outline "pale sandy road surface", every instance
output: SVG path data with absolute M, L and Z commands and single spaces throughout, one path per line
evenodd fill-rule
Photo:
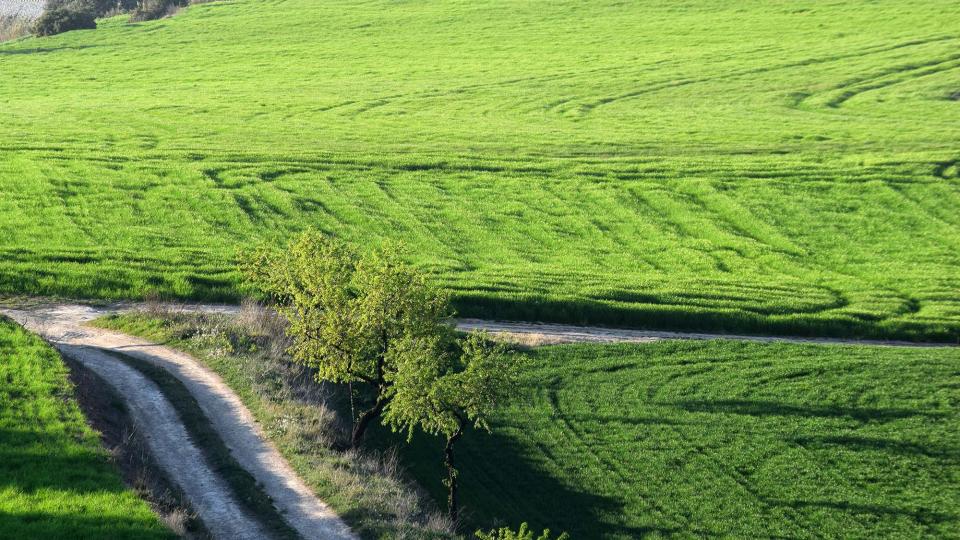
M 959 344 L 881 340 L 864 340 L 822 337 L 758 336 L 730 334 L 654 331 L 522 322 L 496 321 L 473 319 L 459 319 L 457 323 L 458 328 L 465 331 L 476 330 L 484 330 L 494 334 L 501 334 L 520 341 L 526 341 L 537 344 L 582 343 L 647 343 L 665 340 L 706 340 L 723 339 L 728 340 L 772 343 L 777 342 L 802 344 L 853 345 L 899 347 L 951 347 Z

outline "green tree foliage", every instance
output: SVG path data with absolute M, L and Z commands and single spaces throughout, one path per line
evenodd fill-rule
M 475 537 L 479 540 L 551 540 L 549 529 L 544 530 L 541 535 L 534 537 L 534 533 L 530 530 L 527 523 L 523 523 L 517 531 L 505 527 L 487 532 L 484 532 L 479 530 L 475 532 Z M 566 532 L 556 538 L 556 540 L 568 540 L 569 536 Z
M 73 30 L 84 29 L 91 29 L 96 28 L 95 16 L 90 11 L 79 11 L 63 8 L 57 8 L 46 11 L 36 22 L 33 30 L 36 35 L 41 36 L 49 36 Z
M 451 520 L 456 522 L 459 514 L 457 472 L 454 456 L 454 447 L 468 425 L 489 430 L 489 418 L 496 409 L 511 396 L 516 385 L 517 371 L 514 358 L 506 352 L 503 346 L 492 342 L 483 333 L 473 333 L 451 345 L 436 339 L 406 339 L 399 348 L 405 351 L 398 363 L 398 368 L 391 376 L 392 401 L 383 418 L 394 430 L 406 430 L 410 438 L 417 427 L 428 433 L 445 436 L 444 464 L 447 470 L 448 510 Z
M 417 363 L 410 356 L 424 354 L 423 349 L 412 345 L 429 343 L 439 346 L 450 341 L 452 312 L 447 297 L 404 261 L 399 247 L 393 243 L 360 255 L 341 242 L 309 230 L 291 242 L 284 251 L 260 250 L 243 257 L 242 269 L 249 281 L 276 301 L 279 311 L 289 322 L 288 334 L 294 341 L 289 351 L 296 362 L 316 369 L 316 380 L 340 383 L 361 383 L 367 387 L 370 406 L 355 421 L 351 444 L 359 445 L 369 424 L 381 416 L 391 400 L 399 366 Z
M 409 438 L 417 428 L 431 434 L 446 436 L 444 463 L 447 469 L 448 509 L 452 520 L 458 517 L 458 491 L 454 447 L 468 425 L 489 430 L 489 419 L 494 410 L 511 395 L 516 379 L 516 366 L 502 345 L 493 344 L 486 335 L 474 333 L 458 340 L 451 324 L 453 314 L 446 296 L 428 282 L 425 276 L 402 261 L 400 247 L 390 244 L 359 255 L 342 242 L 310 230 L 279 251 L 264 249 L 243 256 L 241 268 L 249 281 L 272 298 L 289 324 L 287 333 L 294 341 L 289 351 L 295 361 L 315 369 L 317 380 L 341 383 L 363 382 L 369 390 L 369 407 L 357 418 L 352 435 L 352 446 L 359 446 L 370 423 L 381 416 L 395 430 L 406 430 Z

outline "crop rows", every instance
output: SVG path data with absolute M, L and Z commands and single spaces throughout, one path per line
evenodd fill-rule
M 365 245 L 384 237 L 406 241 L 412 259 L 452 292 L 463 315 L 690 329 L 957 340 L 960 333 L 960 184 L 957 166 L 957 15 L 950 2 L 932 2 L 920 11 L 898 2 L 755 6 L 746 11 L 735 1 L 684 9 L 671 3 L 559 2 L 540 7 L 492 2 L 451 2 L 440 5 L 323 3 L 288 1 L 199 4 L 168 20 L 136 26 L 111 18 L 94 31 L 0 46 L 0 87 L 5 113 L 0 142 L 0 293 L 122 298 L 156 295 L 198 299 L 234 299 L 244 292 L 233 269 L 237 248 L 282 241 L 304 227 L 315 227 Z
M 921 350 L 711 342 L 668 342 L 643 346 L 559 346 L 534 351 L 522 400 L 502 413 L 491 436 L 473 432 L 464 437 L 461 475 L 464 503 L 478 523 L 499 519 L 511 523 L 523 520 L 590 538 L 684 537 L 817 538 L 825 536 L 862 537 L 952 537 L 960 530 L 960 492 L 953 481 L 960 470 L 956 368 L 960 359 L 955 349 Z M 440 443 L 421 440 L 408 458 L 413 470 L 428 481 L 437 465 L 428 458 Z M 430 486 L 442 496 L 440 484 Z

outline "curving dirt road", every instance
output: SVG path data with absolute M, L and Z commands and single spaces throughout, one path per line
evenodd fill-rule
M 837 338 L 774 336 L 756 336 L 744 335 L 637 330 L 538 323 L 495 321 L 475 319 L 458 319 L 457 327 L 463 331 L 484 330 L 494 334 L 501 334 L 518 341 L 539 345 L 544 344 L 577 343 L 647 343 L 665 340 L 710 340 L 719 339 L 758 342 L 777 342 L 805 344 L 860 345 L 892 347 L 954 347 L 958 344 L 883 340 L 864 340 Z
M 140 373 L 104 351 L 120 352 L 149 362 L 170 372 L 187 387 L 238 463 L 253 476 L 287 521 L 303 538 L 328 540 L 355 539 L 350 530 L 328 506 L 318 499 L 265 437 L 249 411 L 231 389 L 215 374 L 186 354 L 130 336 L 83 325 L 88 321 L 119 309 L 72 305 L 39 305 L 18 309 L 0 309 L 2 313 L 47 339 L 64 354 L 79 361 L 99 375 L 125 398 L 135 420 L 145 433 L 148 446 L 160 465 L 183 490 L 214 537 L 232 540 L 269 538 L 260 524 L 251 516 L 245 514 L 229 487 L 206 463 L 200 450 L 193 445 L 175 410 L 155 385 Z M 217 311 L 217 307 L 206 307 L 204 311 Z

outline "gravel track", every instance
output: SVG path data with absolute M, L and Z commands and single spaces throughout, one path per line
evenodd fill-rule
M 665 340 L 710 340 L 719 339 L 758 342 L 777 342 L 802 344 L 853 345 L 895 347 L 952 347 L 958 344 L 885 340 L 868 340 L 816 337 L 766 336 L 638 330 L 537 323 L 460 319 L 457 325 L 460 330 L 483 330 L 496 334 L 502 334 L 520 341 L 526 341 L 537 344 L 582 343 L 647 343 Z
M 86 326 L 86 322 L 118 309 L 73 305 L 38 305 L 19 309 L 0 309 L 2 313 L 47 339 L 64 354 L 84 364 L 117 389 L 127 402 L 138 425 L 144 430 L 149 447 L 160 465 L 183 490 L 208 528 L 218 539 L 268 538 L 261 525 L 241 509 L 229 487 L 206 463 L 199 449 L 193 445 L 175 410 L 155 385 L 140 373 L 104 351 L 118 352 L 147 361 L 170 372 L 187 387 L 237 462 L 253 476 L 287 521 L 304 539 L 355 539 L 349 529 L 326 504 L 319 500 L 265 437 L 252 415 L 232 390 L 215 374 L 189 355 L 124 334 Z M 216 307 L 206 307 L 204 311 L 218 311 Z
M 189 440 L 187 432 L 175 409 L 155 384 L 139 372 L 100 350 L 83 346 L 60 344 L 59 348 L 63 354 L 81 363 L 110 384 L 125 398 L 132 418 L 137 426 L 149 426 L 144 430 L 147 446 L 161 468 L 180 487 L 215 538 L 259 539 L 268 536 L 257 521 L 246 513 L 222 478 L 205 464 L 202 451 Z

